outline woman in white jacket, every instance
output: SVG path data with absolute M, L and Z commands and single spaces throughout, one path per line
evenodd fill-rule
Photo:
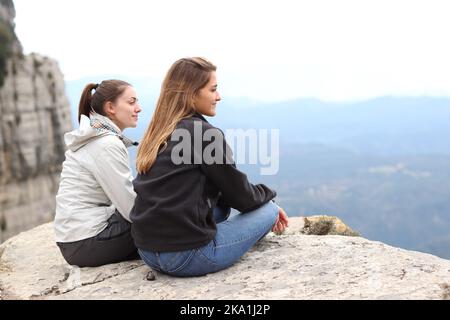
M 137 251 L 130 233 L 131 226 L 129 216 L 136 195 L 133 189 L 131 172 L 127 147 L 137 144 L 123 136 L 122 131 L 130 127 L 136 127 L 140 108 L 135 90 L 128 83 L 118 80 L 109 80 L 96 84 L 88 84 L 82 94 L 79 107 L 79 128 L 65 135 L 65 141 L 68 148 L 61 175 L 59 190 L 56 199 L 56 214 L 54 224 L 56 240 L 64 258 L 69 264 L 81 267 L 92 267 L 137 258 Z

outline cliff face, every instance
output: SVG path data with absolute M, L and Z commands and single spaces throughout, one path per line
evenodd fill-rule
M 15 9 L 12 0 L 0 0 L 0 87 L 2 87 L 4 83 L 4 80 L 7 75 L 7 61 L 13 53 L 21 53 L 22 49 L 21 45 L 16 36 L 14 30 L 15 26 L 14 21 L 15 13 Z
M 269 299 L 450 299 L 450 261 L 427 254 L 404 250 L 362 238 L 328 234 L 348 234 L 349 229 L 342 229 L 338 223 L 325 236 L 305 235 L 311 231 L 302 218 L 291 218 L 290 227 L 285 234 L 278 236 L 271 233 L 261 241 L 235 265 L 223 271 L 202 277 L 184 278 L 174 278 L 156 272 L 156 281 L 146 281 L 149 268 L 140 260 L 108 265 L 97 268 L 79 268 L 68 265 L 63 259 L 54 242 L 52 223 L 47 224 L 14 237 L 0 246 L 0 299 L 152 299 L 156 300 L 167 299 L 248 299 L 252 300 Z
M 7 24 L 14 25 L 15 11 L 14 5 L 12 0 L 0 0 L 0 19 L 4 20 Z
M 64 133 L 71 130 L 71 119 L 69 102 L 65 95 L 63 75 L 59 69 L 57 62 L 37 54 L 32 54 L 24 56 L 19 42 L 15 39 L 10 54 L 6 62 L 6 75 L 3 85 L 0 89 L 0 243 L 18 232 L 29 229 L 52 219 L 54 214 L 55 198 L 59 182 L 59 176 L 64 158 L 64 144 L 63 137 Z M 1 0 L 0 5 L 0 16 L 2 21 L 13 25 L 15 11 L 11 1 Z

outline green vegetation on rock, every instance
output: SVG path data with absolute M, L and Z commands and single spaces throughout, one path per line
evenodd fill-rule
M 10 57 L 12 53 L 12 49 L 13 45 L 16 40 L 16 36 L 14 30 L 14 25 L 3 19 L 5 18 L 0 17 L 0 87 L 2 87 L 4 83 L 5 78 L 7 75 L 7 61 Z M 12 0 L 0 0 L 0 6 L 13 8 L 13 4 Z
M 357 232 L 354 231 L 339 219 L 339 218 L 331 216 L 312 216 L 303 218 L 305 223 L 303 233 L 309 235 L 336 235 L 347 236 L 360 237 L 361 235 Z

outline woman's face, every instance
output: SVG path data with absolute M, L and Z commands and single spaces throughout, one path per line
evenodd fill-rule
M 203 115 L 213 117 L 216 113 L 216 105 L 221 99 L 219 92 L 217 90 L 217 85 L 216 72 L 211 72 L 209 81 L 207 85 L 199 91 L 197 95 L 194 98 L 194 102 L 195 110 Z
M 138 118 L 138 113 L 142 110 L 138 102 L 137 95 L 133 87 L 127 87 L 122 94 L 118 97 L 114 103 L 108 101 L 106 109 L 108 114 L 110 118 L 119 128 L 122 131 L 127 128 L 133 128 L 137 126 Z

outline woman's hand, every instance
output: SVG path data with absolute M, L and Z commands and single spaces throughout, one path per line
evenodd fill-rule
M 279 207 L 279 210 L 277 219 L 271 231 L 277 234 L 282 234 L 284 231 L 289 225 L 288 217 L 284 210 L 283 209 Z

